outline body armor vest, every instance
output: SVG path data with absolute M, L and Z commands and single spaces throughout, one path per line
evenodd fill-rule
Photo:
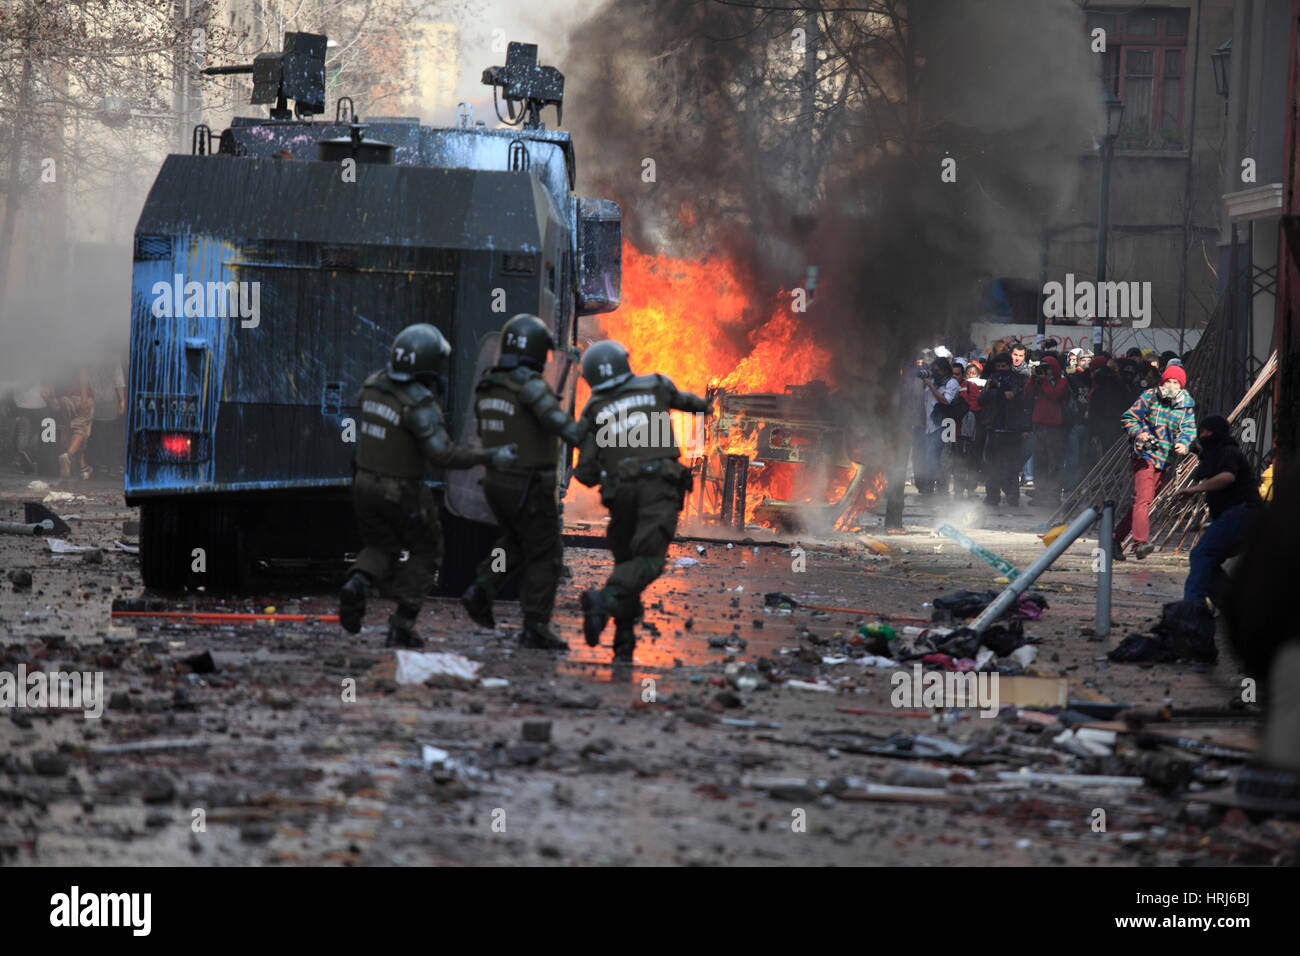
M 407 410 L 419 404 L 403 383 L 392 382 L 382 370 L 366 380 L 360 396 L 361 420 L 357 463 L 359 467 L 381 475 L 407 479 L 421 479 L 425 472 L 425 461 L 416 437 L 407 426 Z
M 512 370 L 494 369 L 485 374 L 476 387 L 475 400 L 478 432 L 483 448 L 492 449 L 511 444 L 517 445 L 518 459 L 513 469 L 556 468 L 560 453 L 560 437 L 547 431 L 528 405 L 521 400 L 519 392 L 530 379 L 541 376 L 532 370 L 517 368 Z
M 680 452 L 670 414 L 670 387 L 660 375 L 635 376 L 607 392 L 594 393 L 583 416 L 589 418 L 601 467 L 612 474 L 620 462 L 625 460 L 678 459 Z

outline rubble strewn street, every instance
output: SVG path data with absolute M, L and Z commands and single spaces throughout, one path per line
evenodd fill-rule
M 758 926 L 905 939 L 929 952 L 995 938 L 1002 948 L 1082 948 L 1145 928 L 1210 934 L 1223 952 L 1255 928 L 1285 940 L 1300 829 L 1300 0 L 376 0 L 9 0 L 0 3 L 0 871 L 6 941 L 14 952 L 153 937 L 166 946 L 371 947 L 407 937 L 504 945 L 645 934 L 671 947 L 677 909 L 593 870 L 727 868 L 693 899 L 742 899 L 735 871 L 758 870 L 765 899 L 785 868 L 821 871 L 796 913 L 713 915 L 691 941 L 750 944 Z
M 1116 570 L 1111 637 L 1093 638 L 1092 541 L 1078 541 L 1032 589 L 1047 602 L 1040 618 L 1023 620 L 1027 667 L 1003 656 L 998 713 L 894 705 L 892 675 L 912 672 L 913 662 L 883 661 L 870 649 L 916 641 L 940 595 L 1000 588 L 997 572 L 933 529 L 946 521 L 1020 568 L 1041 552 L 1043 509 L 993 509 L 959 499 L 935 507 L 908 496 L 903 534 L 867 529 L 816 540 L 698 541 L 687 527 L 671 548 L 668 571 L 647 593 L 646 631 L 631 667 L 610 665 L 608 649 L 583 646 L 575 595 L 600 581 L 609 554 L 577 536 L 601 534 L 600 523 L 566 525 L 566 566 L 555 626 L 571 647 L 562 657 L 516 647 L 517 604 L 500 603 L 496 632 L 473 626 L 455 600 L 431 600 L 420 621 L 428 656 L 382 648 L 386 601 L 375 601 L 357 638 L 318 618 L 336 613 L 330 577 L 315 569 L 267 567 L 247 595 L 145 591 L 132 545 L 135 515 L 109 481 L 38 484 L 12 472 L 0 479 L 0 521 L 22 521 L 22 502 L 45 499 L 72 527 L 62 554 L 41 537 L 0 536 L 0 670 L 103 672 L 103 716 L 37 706 L 7 711 L 0 727 L 0 858 L 7 863 L 54 865 L 690 864 L 1149 865 L 1295 864 L 1300 824 L 1231 806 L 1229 780 L 1255 750 L 1259 711 L 1241 700 L 1241 676 L 1226 652 L 1217 663 L 1113 664 L 1105 655 L 1130 632 L 1147 630 L 1180 589 L 1186 558 L 1164 554 Z M 304 616 L 280 621 L 127 616 L 144 612 Z M 806 571 L 792 571 L 793 548 L 802 548 Z

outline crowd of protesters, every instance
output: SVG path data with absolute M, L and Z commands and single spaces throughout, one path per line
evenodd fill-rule
M 1023 488 L 1033 505 L 1054 509 L 1121 435 L 1128 438 L 1134 497 L 1121 508 L 1112 543 L 1112 556 L 1124 561 L 1123 542 L 1130 539 L 1133 553 L 1141 560 L 1155 550 L 1150 538 L 1149 507 L 1184 455 L 1200 454 L 1194 483 L 1179 494 L 1206 494 L 1211 522 L 1191 554 L 1185 598 L 1200 601 L 1220 590 L 1224 582 L 1223 562 L 1238 551 L 1260 500 L 1256 475 L 1230 435 L 1227 419 L 1210 415 L 1198 428 L 1195 405 L 1182 359 L 1175 353 L 1132 348 L 1122 356 L 1076 348 L 1061 352 L 1051 339 L 1035 350 L 1018 341 L 999 340 L 988 350 L 961 357 L 941 346 L 921 354 L 915 371 L 921 383 L 913 447 L 913 479 L 921 496 L 975 497 L 982 484 L 985 505 L 1019 507 Z
M 1022 487 L 1035 505 L 1058 506 L 1064 490 L 1075 486 L 1089 466 L 1128 428 L 1124 417 L 1148 390 L 1160 387 L 1167 377 L 1186 382 L 1178 355 L 1133 349 L 1118 359 L 1103 351 L 1096 354 L 1081 348 L 1059 351 L 1049 339 L 1041 349 L 1031 350 L 1023 342 L 1000 340 L 988 351 L 957 357 L 942 345 L 919 358 L 917 372 L 922 382 L 922 397 L 916 429 L 915 482 L 921 494 L 975 495 L 982 484 L 986 504 L 1019 506 Z M 1160 471 L 1164 460 L 1156 451 L 1149 456 Z M 1194 422 L 1191 418 L 1186 443 L 1195 439 Z M 1190 394 L 1182 400 L 1191 408 Z
M 19 472 L 45 478 L 84 479 L 121 476 L 125 454 L 126 383 L 121 362 L 110 360 L 99 364 L 73 367 L 43 379 L 0 385 L 0 456 Z

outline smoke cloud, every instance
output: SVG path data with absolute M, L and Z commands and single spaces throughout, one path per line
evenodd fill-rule
M 892 392 L 867 383 L 896 381 L 897 363 L 972 319 L 984 281 L 997 276 L 1036 277 L 1040 232 L 1073 191 L 1081 161 L 1100 122 L 1099 89 L 1082 13 L 1071 0 L 918 0 L 905 8 L 879 3 L 880 14 L 836 13 L 831 2 L 820 17 L 688 0 L 615 0 L 574 31 L 567 64 L 569 123 L 575 131 L 581 184 L 587 194 L 612 196 L 624 206 L 626 235 L 640 248 L 690 257 L 719 252 L 744 264 L 758 302 L 800 283 L 809 264 L 821 273 L 816 304 L 803 318 L 812 336 L 835 353 L 840 388 L 859 391 L 859 407 L 872 408 Z M 955 182 L 941 179 L 944 159 L 955 160 Z M 654 162 L 655 181 L 643 177 L 646 159 Z M 806 80 L 815 63 L 817 83 Z

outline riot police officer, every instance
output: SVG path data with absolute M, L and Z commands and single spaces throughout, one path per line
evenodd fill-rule
M 470 618 L 483 627 L 495 627 L 491 604 L 510 579 L 521 575 L 522 647 L 567 651 L 567 644 L 553 633 L 549 626 L 563 563 L 560 516 L 557 495 L 557 470 L 565 442 L 578 444 L 577 424 L 564 410 L 542 374 L 554 340 L 544 323 L 532 314 L 518 314 L 502 328 L 499 363 L 487 371 L 476 386 L 474 401 L 480 439 L 484 448 L 517 446 L 517 460 L 509 467 L 489 469 L 483 483 L 486 499 L 502 531 L 493 553 L 480 564 L 475 581 L 461 598 Z
M 583 592 L 584 637 L 590 646 L 596 646 L 609 618 L 615 619 L 614 660 L 631 661 L 636 640 L 635 623 L 642 613 L 640 594 L 662 573 L 667 551 L 676 530 L 678 515 L 691 486 L 691 472 L 677 461 L 680 454 L 669 413 L 674 409 L 698 414 L 707 411 L 707 402 L 698 395 L 679 391 L 667 377 L 657 374 L 633 376 L 625 347 L 607 339 L 588 346 L 582 360 L 583 375 L 593 392 L 579 420 L 580 459 L 573 476 L 588 486 L 600 485 L 602 501 L 611 511 L 607 535 L 616 565 L 603 588 Z
M 424 642 L 414 633 L 414 623 L 442 559 L 442 539 L 436 501 L 424 478 L 426 466 L 457 470 L 491 462 L 504 467 L 513 461 L 514 450 L 506 445 L 490 451 L 455 446 L 448 435 L 436 394 L 445 391 L 450 346 L 436 326 L 418 323 L 406 328 L 394 338 L 390 364 L 367 379 L 360 394 L 361 416 L 360 435 L 353 486 L 353 502 L 363 546 L 340 593 L 340 623 L 350 633 L 359 633 L 365 608 L 367 586 L 392 579 L 397 608 L 390 617 L 386 647 L 422 648 Z M 407 551 L 407 560 L 399 561 L 401 551 Z

